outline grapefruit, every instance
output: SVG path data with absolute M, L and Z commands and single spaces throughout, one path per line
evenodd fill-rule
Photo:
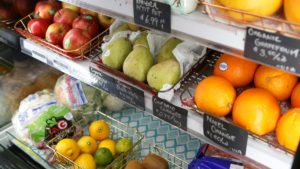
M 291 106 L 294 108 L 300 108 L 300 83 L 298 83 L 294 88 L 291 95 Z

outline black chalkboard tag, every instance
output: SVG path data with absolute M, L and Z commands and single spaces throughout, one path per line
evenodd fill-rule
M 204 130 L 204 135 L 219 145 L 228 149 L 235 153 L 245 155 L 246 151 L 248 136 L 248 132 L 236 126 L 209 115 L 208 114 L 204 114 L 203 126 Z
M 244 55 L 245 57 L 265 64 L 276 67 L 289 72 L 296 73 L 300 74 L 300 40 L 284 36 L 280 34 L 268 32 L 253 28 L 248 27 L 247 29 Z
M 91 85 L 92 85 L 100 89 L 105 91 L 106 92 L 110 93 L 114 93 L 115 87 L 115 79 L 109 76 L 104 73 L 103 73 L 95 68 L 91 67 L 89 67 L 90 72 L 93 78 L 91 81 Z
M 97 68 L 90 67 L 89 69 L 91 74 L 92 74 L 93 79 L 91 81 L 92 85 L 107 92 L 108 93 L 128 103 L 133 105 L 142 110 L 145 110 L 145 100 L 144 91 L 141 90 L 127 84 L 104 73 L 99 70 L 95 69 Z
M 134 22 L 138 24 L 165 32 L 170 33 L 171 31 L 171 10 L 170 5 L 159 2 L 152 0 L 134 0 L 133 6 L 134 14 Z
M 184 130 L 187 130 L 187 121 L 188 111 L 185 109 L 183 109 L 172 104 L 165 100 L 158 98 L 160 97 L 153 96 L 153 100 L 152 98 L 153 104 L 153 113 L 155 116 L 168 122 L 175 126 Z

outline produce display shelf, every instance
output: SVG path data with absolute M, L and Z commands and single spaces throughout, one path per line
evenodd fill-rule
M 186 15 L 182 15 L 173 13 L 171 15 L 171 34 L 175 36 L 183 39 L 187 39 L 196 41 L 209 48 L 214 49 L 219 51 L 233 54 L 239 56 L 243 55 L 245 40 L 245 29 L 235 27 L 216 22 L 210 19 L 208 15 L 202 13 L 203 8 L 199 7 L 196 11 Z M 70 3 L 77 6 L 89 9 L 95 11 L 104 13 L 110 16 L 115 17 L 128 22 L 134 22 L 133 0 L 103 0 L 99 1 L 95 0 L 61 0 L 59 1 Z
M 97 69 L 97 65 L 93 63 L 89 60 L 75 61 L 70 60 L 40 45 L 30 40 L 21 38 L 21 44 L 22 52 L 28 54 L 36 59 L 49 65 L 86 83 L 98 88 L 95 84 L 95 78 L 90 72 L 90 67 Z M 285 168 L 289 168 L 292 164 L 293 160 L 293 156 L 266 143 L 254 138 L 249 137 L 247 145 L 246 154 L 242 158 L 248 159 L 248 161 L 255 161 L 265 165 L 270 168 L 279 169 Z M 183 107 L 188 110 L 187 123 L 187 131 L 190 135 L 194 135 L 202 140 L 222 149 L 225 150 L 225 148 L 219 146 L 204 136 L 203 127 L 203 117 L 198 113 L 186 107 Z M 145 98 L 145 112 L 153 113 L 153 101 L 152 103 L 153 94 L 146 91 L 133 84 L 130 84 L 127 82 L 106 72 L 102 72 L 109 76 L 124 82 L 136 88 L 143 90 Z M 170 103 L 179 107 L 182 107 L 182 104 L 180 99 L 180 95 L 182 91 L 180 87 L 180 89 L 176 91 L 174 96 Z

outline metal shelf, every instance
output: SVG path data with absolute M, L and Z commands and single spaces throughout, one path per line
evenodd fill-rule
M 87 60 L 75 62 L 64 57 L 46 48 L 27 39 L 21 39 L 21 46 L 22 52 L 26 53 L 31 56 L 55 68 L 80 80 L 84 82 L 93 86 L 93 79 L 96 79 L 91 74 L 89 70 L 90 67 L 97 68 L 95 64 Z M 245 157 L 250 161 L 255 161 L 262 164 L 267 166 L 267 167 L 276 169 L 289 168 L 291 167 L 293 160 L 293 156 L 281 150 L 277 149 L 266 143 L 256 139 L 249 137 L 248 142 L 247 149 Z M 189 110 L 187 121 L 187 131 L 188 133 L 197 137 L 224 150 L 225 149 L 217 145 L 204 136 L 203 131 L 203 117 L 199 113 Z M 143 90 L 145 95 L 145 112 L 153 113 L 153 105 L 152 100 L 153 94 Z M 177 106 L 182 107 L 180 99 L 180 92 L 178 89 L 170 103 Z M 135 88 L 142 89 L 135 85 L 131 84 L 108 73 L 105 74 L 109 76 L 116 79 L 124 82 Z

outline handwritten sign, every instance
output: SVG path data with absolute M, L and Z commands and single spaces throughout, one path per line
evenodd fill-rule
M 232 151 L 233 152 L 240 154 L 245 155 L 246 151 L 248 136 L 248 132 L 238 127 L 233 125 L 214 117 L 207 114 L 204 114 L 204 121 L 203 125 L 204 131 L 204 135 L 216 143 Z
M 144 91 L 141 90 L 127 84 L 104 73 L 101 72 L 95 68 L 91 67 L 90 68 L 90 74 L 91 72 L 93 78 L 92 81 L 92 85 L 93 85 L 103 90 L 116 97 L 117 97 L 126 102 L 133 105 L 142 110 L 145 110 L 145 100 Z
M 175 126 L 184 130 L 187 130 L 187 119 L 188 111 L 179 107 L 175 106 L 168 102 L 155 96 L 154 96 L 152 100 L 153 102 L 153 114 L 159 118 L 164 120 L 174 125 Z
M 300 73 L 300 40 L 292 38 L 286 37 L 282 35 L 276 33 L 272 33 L 252 28 L 247 28 L 246 36 L 245 51 L 244 55 L 248 58 L 264 63 L 271 66 L 274 66 L 283 70 L 288 71 L 294 73 Z
M 171 32 L 171 10 L 170 5 L 155 1 L 151 0 L 134 0 L 134 6 L 133 4 L 134 14 L 134 19 L 135 23 L 148 27 L 162 31 L 169 33 Z

